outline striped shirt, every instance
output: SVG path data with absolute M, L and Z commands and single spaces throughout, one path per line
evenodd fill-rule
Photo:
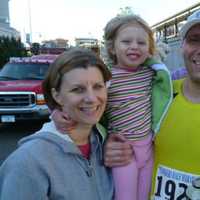
M 109 123 L 108 128 L 108 133 L 123 133 L 127 139 L 134 140 L 140 139 L 145 136 L 151 132 L 152 106 L 151 101 L 152 85 L 152 81 L 154 72 L 151 68 L 147 67 L 141 67 L 136 71 L 128 71 L 124 69 L 113 67 L 112 70 L 112 77 L 111 84 L 108 90 L 108 102 L 106 110 L 106 114 Z

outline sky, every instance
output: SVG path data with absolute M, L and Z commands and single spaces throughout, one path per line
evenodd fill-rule
M 149 0 L 151 1 L 143 0 L 10 0 L 9 4 L 10 10 L 10 22 L 11 26 L 21 32 L 22 40 L 25 38 L 25 33 L 32 33 L 32 42 L 38 42 L 45 40 L 60 38 L 67 39 L 72 42 L 76 38 L 88 37 L 102 39 L 103 30 L 107 22 L 117 14 L 120 12 L 120 8 L 131 7 L 134 13 L 139 15 L 151 25 L 159 22 L 199 2 L 199 0 Z

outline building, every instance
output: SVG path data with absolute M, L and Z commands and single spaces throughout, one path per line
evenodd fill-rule
M 153 25 L 152 28 L 154 32 L 155 36 L 157 42 L 162 42 L 166 43 L 169 47 L 169 53 L 164 61 L 170 70 L 171 71 L 175 70 L 177 68 L 184 67 L 184 61 L 182 56 L 181 47 L 181 39 L 179 33 L 180 30 L 182 26 L 185 22 L 188 16 L 190 15 L 197 10 L 200 9 L 200 3 L 197 3 L 187 8 L 164 20 Z
M 14 28 L 10 27 L 10 23 L 9 8 L 9 0 L 0 0 L 0 36 L 6 36 L 18 38 L 20 37 L 20 33 L 16 30 Z
M 100 53 L 100 48 L 98 39 L 92 38 L 75 38 L 75 46 L 86 48 L 88 48 L 92 50 L 99 55 Z
M 67 48 L 69 47 L 69 43 L 67 42 L 70 42 L 66 39 L 58 38 L 54 40 L 48 40 L 42 41 L 43 47 L 52 48 Z
M 152 28 L 155 34 L 156 39 L 157 39 L 167 42 L 174 39 L 174 38 L 178 38 L 179 36 L 178 34 L 181 27 L 185 22 L 188 16 L 190 15 L 197 10 L 200 9 L 200 3 L 197 3 L 187 8 L 164 20 L 153 25 Z
M 8 1 L 10 0 L 1 0 L 0 3 L 0 22 L 1 26 L 5 27 L 9 27 L 9 10 Z
M 91 46 L 98 46 L 98 40 L 93 38 L 76 38 L 75 41 L 75 45 L 80 47 Z

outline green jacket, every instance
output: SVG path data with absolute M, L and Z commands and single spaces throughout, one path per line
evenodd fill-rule
M 153 79 L 152 92 L 152 129 L 154 132 L 155 135 L 159 130 L 160 128 L 160 126 L 168 110 L 173 98 L 173 89 L 171 77 L 170 73 L 167 68 L 164 64 L 154 64 L 150 66 L 154 71 L 155 69 L 155 75 Z

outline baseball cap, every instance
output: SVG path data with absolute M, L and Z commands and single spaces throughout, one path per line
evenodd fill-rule
M 192 15 L 191 15 L 187 18 L 187 22 L 183 25 L 180 31 L 180 34 L 182 38 L 186 38 L 185 37 L 187 33 L 191 27 L 197 24 L 200 24 L 200 10 L 195 11 Z

